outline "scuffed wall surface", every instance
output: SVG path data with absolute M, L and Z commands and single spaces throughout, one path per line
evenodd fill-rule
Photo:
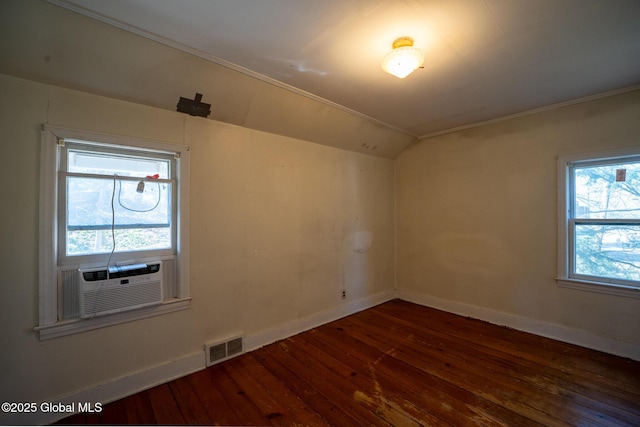
M 39 401 L 63 396 L 202 351 L 203 344 L 240 332 L 251 334 L 391 289 L 393 282 L 394 233 L 393 229 L 394 165 L 392 161 L 159 109 L 21 79 L 0 75 L 0 126 L 3 130 L 2 146 L 6 164 L 0 171 L 2 190 L 0 265 L 0 311 L 2 319 L 0 330 L 0 401 Z M 191 309 L 41 342 L 33 328 L 38 324 L 38 233 L 40 126 L 44 124 L 188 145 L 191 149 L 190 194 L 190 267 Z M 361 232 L 371 236 L 370 244 L 362 246 Z M 340 300 L 341 289 L 347 289 L 347 300 Z
M 637 146 L 640 133 L 640 90 L 423 140 L 401 155 L 397 161 L 397 289 L 421 293 L 446 300 L 502 312 L 585 331 L 595 335 L 636 344 L 640 343 L 640 300 L 631 298 L 561 288 L 556 285 L 557 243 L 557 159 L 559 155 Z

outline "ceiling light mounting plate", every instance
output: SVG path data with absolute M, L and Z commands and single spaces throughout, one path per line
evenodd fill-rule
M 402 47 L 411 46 L 413 46 L 414 42 L 413 38 L 409 37 L 401 37 L 399 38 L 398 38 L 393 42 L 392 47 L 394 49 Z

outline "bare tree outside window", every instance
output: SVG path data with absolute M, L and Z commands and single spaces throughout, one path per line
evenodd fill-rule
M 640 161 L 612 164 L 596 164 L 573 167 L 573 194 L 572 219 L 574 238 L 574 247 L 573 272 L 577 275 L 610 278 L 626 281 L 640 281 Z

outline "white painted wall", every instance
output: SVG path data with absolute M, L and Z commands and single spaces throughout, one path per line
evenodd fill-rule
M 636 146 L 640 145 L 640 90 L 512 119 L 422 140 L 397 158 L 397 243 L 396 286 L 401 295 L 411 295 L 419 301 L 476 317 L 484 313 L 489 320 L 505 319 L 508 324 L 544 334 L 555 328 L 574 331 L 561 338 L 587 345 L 602 338 L 620 342 L 610 350 L 627 349 L 640 356 L 640 299 L 561 288 L 556 285 L 557 245 L 557 156 L 567 154 Z
M 61 397 L 200 353 L 205 342 L 214 341 L 240 332 L 252 337 L 254 344 L 262 331 L 280 339 L 297 325 L 308 326 L 340 313 L 345 314 L 359 307 L 358 301 L 366 301 L 390 290 L 393 282 L 394 237 L 394 161 L 383 159 L 159 109 L 11 77 L 0 74 L 0 126 L 4 164 L 0 171 L 2 208 L 0 212 L 0 349 L 0 401 L 38 402 Z M 190 284 L 192 300 L 191 309 L 174 313 L 41 342 L 33 329 L 38 323 L 38 213 L 40 126 L 44 124 L 184 144 L 191 146 L 190 207 Z M 345 287 L 348 299 L 341 301 L 340 290 Z M 362 236 L 370 236 L 370 244 L 363 245 Z

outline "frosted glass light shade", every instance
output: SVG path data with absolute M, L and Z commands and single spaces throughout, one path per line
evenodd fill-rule
M 420 49 L 413 47 L 414 42 L 411 37 L 400 37 L 393 42 L 392 46 L 393 50 L 385 55 L 380 63 L 383 70 L 399 78 L 404 78 L 423 64 L 424 60 L 424 55 Z
M 383 70 L 399 78 L 404 78 L 423 64 L 424 60 L 424 56 L 421 50 L 412 46 L 403 46 L 394 49 L 383 57 L 381 64 Z

